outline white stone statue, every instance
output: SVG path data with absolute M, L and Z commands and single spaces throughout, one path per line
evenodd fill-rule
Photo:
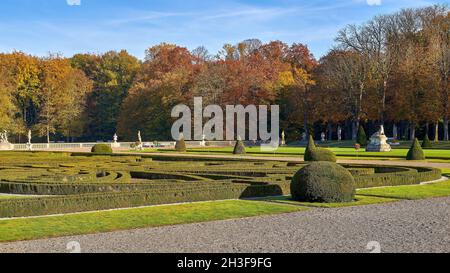
M 206 136 L 204 133 L 202 136 L 202 140 L 200 144 L 203 148 L 204 147 L 206 146 Z
M 371 152 L 389 152 L 393 149 L 391 147 L 387 142 L 388 138 L 386 137 L 384 127 L 385 126 L 381 125 L 379 131 L 372 135 L 371 139 L 370 137 L 370 142 L 366 149 L 366 151 Z
M 327 140 L 324 138 L 326 138 L 326 134 L 323 132 L 322 131 L 321 137 L 321 141 L 324 142 Z
M 112 148 L 120 148 L 120 144 L 118 142 L 118 137 L 117 132 L 113 137 L 113 143 L 111 145 Z
M 338 141 L 342 141 L 342 127 L 340 126 L 338 126 L 337 134 L 338 136 Z
M 143 144 L 141 135 L 141 131 L 138 131 L 138 141 L 136 146 L 136 150 L 140 150 L 139 151 L 143 150 L 144 145 Z
M 8 138 L 8 131 L 6 130 L 4 130 L 3 133 L 0 133 L 0 142 L 3 143 L 9 143 Z
M 28 151 L 32 151 L 32 142 L 31 144 L 32 137 L 32 133 L 30 129 L 28 132 L 28 140 L 27 145 L 26 143 L 27 149 Z
M 4 151 L 7 150 L 13 150 L 14 148 L 14 146 L 13 145 L 9 143 L 8 137 L 8 133 L 5 129 L 3 132 L 0 132 L 0 150 Z
M 282 138 L 281 145 L 284 145 L 282 146 L 286 145 L 286 135 L 284 129 L 282 132 Z

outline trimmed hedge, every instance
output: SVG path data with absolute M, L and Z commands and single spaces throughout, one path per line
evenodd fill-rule
M 310 135 L 307 147 L 305 153 L 304 157 L 304 161 L 308 162 L 323 161 L 333 162 L 337 162 L 337 159 L 335 154 L 329 150 L 316 147 L 313 137 Z
M 426 134 L 424 139 L 422 143 L 422 148 L 426 149 L 430 149 L 434 147 L 433 146 L 428 136 L 428 134 Z
M 360 126 L 358 130 L 357 137 L 357 143 L 361 145 L 361 147 L 366 147 L 368 144 L 368 139 L 364 129 L 363 126 Z
M 335 154 L 329 150 L 321 148 L 315 148 L 311 153 L 311 160 L 309 161 L 316 161 L 335 162 L 333 163 L 337 162 L 337 158 Z
M 337 164 L 329 162 L 316 162 L 304 167 L 295 174 L 292 180 L 291 189 L 292 198 L 297 201 L 306 202 L 322 202 L 327 203 L 346 202 L 350 202 L 354 201 L 355 192 L 354 179 L 350 172 L 343 167 Z
M 0 160 L 0 193 L 39 195 L 42 197 L 21 199 L 1 200 L 0 205 L 1 211 L 0 217 L 26 216 L 108 209 L 178 202 L 190 202 L 223 199 L 262 197 L 277 195 L 290 195 L 291 181 L 295 172 L 305 165 L 298 162 L 279 162 L 239 159 L 220 159 L 184 158 L 156 155 L 134 156 L 116 154 L 99 156 L 91 153 L 61 154 L 41 153 L 19 153 L 9 154 L 0 153 Z M 441 175 L 439 170 L 423 168 L 395 167 L 376 167 L 364 165 L 345 165 L 355 176 L 355 183 L 358 188 L 394 185 L 405 185 L 440 179 Z
M 181 152 L 183 153 L 187 151 L 185 140 L 183 136 L 181 136 L 179 140 L 176 143 L 175 149 L 177 152 Z
M 233 150 L 233 154 L 236 155 L 245 155 L 246 153 L 246 148 L 242 140 L 238 140 L 235 145 L 234 149 Z
M 355 184 L 356 188 L 366 188 L 390 186 L 413 185 L 437 180 L 441 179 L 442 175 L 442 171 L 438 169 L 428 168 L 420 168 L 412 169 L 414 168 L 390 167 L 376 167 L 376 173 L 372 175 L 362 176 L 355 176 Z M 395 171 L 394 173 L 390 172 L 386 170 Z
M 304 161 L 310 162 L 308 161 L 313 161 L 313 159 L 312 152 L 318 147 L 316 147 L 314 139 L 312 135 L 311 136 L 310 134 L 309 139 L 305 152 L 304 159 Z
M 91 152 L 95 154 L 104 155 L 109 155 L 113 153 L 111 146 L 110 146 L 106 144 L 96 144 L 96 145 L 92 147 Z
M 219 185 L 197 189 L 171 189 L 148 191 L 137 191 L 129 192 L 92 194 L 74 195 L 59 197 L 48 197 L 7 200 L 0 200 L 0 218 L 21 217 L 56 214 L 102 210 L 164 204 L 187 202 L 193 202 L 215 200 L 220 200 L 244 198 L 274 196 L 288 194 L 278 185 L 263 185 L 251 186 L 240 184 L 231 184 L 227 185 Z
M 418 139 L 416 138 L 413 143 L 412 146 L 409 151 L 406 158 L 408 160 L 425 160 L 426 158 L 423 151 Z

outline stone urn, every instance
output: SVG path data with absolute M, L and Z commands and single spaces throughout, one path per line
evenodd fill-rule
M 367 152 L 389 152 L 392 150 L 390 145 L 387 142 L 388 139 L 385 134 L 384 127 L 385 126 L 381 126 L 379 131 L 372 135 L 370 139 L 370 143 L 368 145 L 366 149 Z

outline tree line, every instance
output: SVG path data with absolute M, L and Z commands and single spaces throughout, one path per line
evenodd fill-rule
M 450 15 L 448 7 L 439 5 L 417 9 L 406 9 L 394 14 L 378 16 L 361 25 L 348 25 L 337 34 L 335 45 L 326 56 L 316 60 L 306 45 L 297 43 L 291 45 L 278 41 L 264 43 L 256 39 L 246 40 L 236 45 L 226 44 L 216 55 L 212 55 L 203 46 L 190 51 L 185 47 L 163 43 L 148 49 L 144 60 L 139 60 L 125 51 L 96 54 L 78 54 L 70 58 L 54 55 L 42 58 L 18 52 L 0 54 L 0 130 L 7 130 L 16 142 L 25 141 L 26 131 L 30 130 L 43 141 L 85 141 L 110 140 L 116 132 L 122 140 L 135 141 L 138 129 L 144 138 L 150 140 L 171 139 L 170 132 L 173 120 L 170 116 L 172 108 L 179 103 L 191 105 L 194 97 L 202 96 L 205 105 L 263 105 L 278 104 L 281 110 L 281 126 L 290 140 L 298 140 L 303 133 L 317 135 L 326 132 L 329 139 L 336 139 L 338 130 L 343 132 L 344 139 L 355 139 L 360 125 L 373 133 L 382 123 L 391 135 L 397 132 L 399 138 L 411 138 L 427 134 L 449 141 L 450 98 L 449 89 L 450 55 Z

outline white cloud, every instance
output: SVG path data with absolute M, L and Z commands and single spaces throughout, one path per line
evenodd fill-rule
M 382 0 L 366 0 L 367 4 L 370 6 L 380 6 L 382 4 Z
M 80 6 L 81 4 L 81 0 L 66 0 L 67 4 L 71 6 Z

